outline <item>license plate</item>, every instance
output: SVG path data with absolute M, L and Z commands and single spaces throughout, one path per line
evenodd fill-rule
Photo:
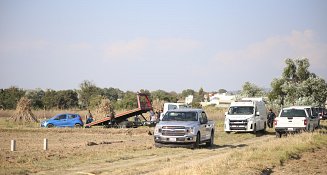
M 176 139 L 177 138 L 171 138 L 168 140 L 173 141 L 174 141 L 175 143 Z
M 288 128 L 288 131 L 293 131 L 293 128 Z

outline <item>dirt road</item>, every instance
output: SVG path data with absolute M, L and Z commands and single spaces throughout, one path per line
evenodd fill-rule
M 89 163 L 71 168 L 61 170 L 43 171 L 36 173 L 39 174 L 159 174 L 165 174 L 165 171 L 175 169 L 187 168 L 188 166 L 199 165 L 207 161 L 221 157 L 223 157 L 231 152 L 236 149 L 242 149 L 250 145 L 260 142 L 264 142 L 273 137 L 272 135 L 262 135 L 262 136 L 244 140 L 244 141 L 237 143 L 225 145 L 216 145 L 212 148 L 203 148 L 195 150 L 180 148 L 153 148 L 148 150 L 146 155 L 143 150 L 139 150 L 134 152 L 127 157 L 116 160 L 111 160 L 103 159 L 91 164 Z

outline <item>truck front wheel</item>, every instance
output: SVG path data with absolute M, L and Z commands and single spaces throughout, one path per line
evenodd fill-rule
M 200 140 L 200 133 L 198 132 L 196 137 L 196 141 L 193 143 L 192 148 L 193 149 L 199 148 Z

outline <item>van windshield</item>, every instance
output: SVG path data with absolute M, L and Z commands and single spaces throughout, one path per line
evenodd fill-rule
M 249 115 L 253 114 L 254 110 L 253 111 L 254 107 L 252 106 L 233 106 L 229 108 L 228 114 L 231 115 Z
M 167 112 L 164 116 L 162 120 L 163 121 L 198 121 L 197 113 L 195 112 Z
M 305 110 L 301 109 L 283 109 L 281 113 L 280 117 L 306 117 L 306 115 Z

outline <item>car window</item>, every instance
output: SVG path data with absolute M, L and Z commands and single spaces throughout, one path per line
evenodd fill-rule
M 68 119 L 72 119 L 76 117 L 76 115 L 74 114 L 68 114 Z
M 198 119 L 197 113 L 195 112 L 167 112 L 164 116 L 162 120 L 163 121 L 197 121 Z
M 306 115 L 305 110 L 301 109 L 283 109 L 280 117 L 306 117 Z
M 205 112 L 202 112 L 201 115 L 202 115 L 202 119 L 203 123 L 206 123 L 208 121 L 207 116 Z
M 59 120 L 66 119 L 66 115 L 64 113 L 62 116 L 61 114 L 58 118 Z

